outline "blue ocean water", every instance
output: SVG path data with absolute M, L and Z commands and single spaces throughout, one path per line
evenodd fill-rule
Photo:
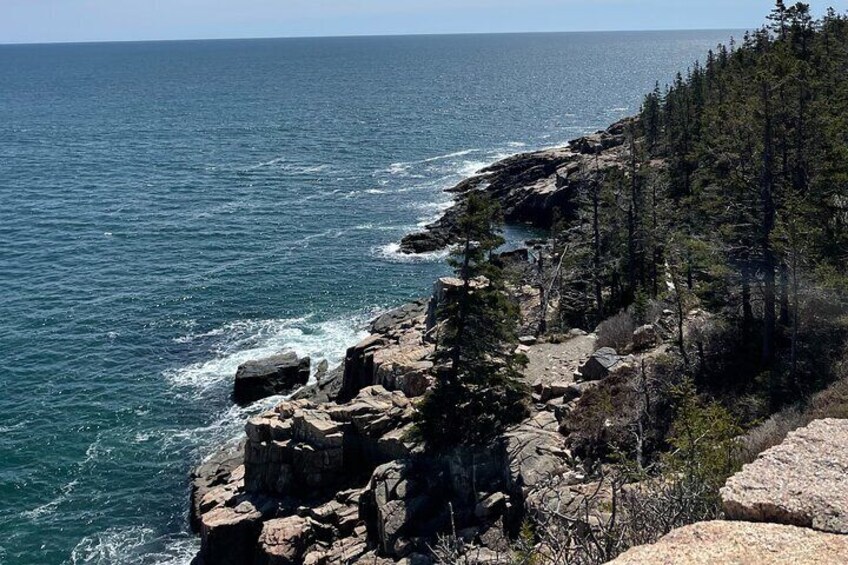
M 247 412 L 229 404 L 230 381 L 239 362 L 287 348 L 337 363 L 374 313 L 428 292 L 433 278 L 446 270 L 438 255 L 406 258 L 395 253 L 401 236 L 436 216 L 449 200 L 442 190 L 501 156 L 561 143 L 633 112 L 655 81 L 667 81 L 731 32 L 691 32 L 404 37 L 18 46 L 0 46 L 0 453 L 0 564 L 187 563 L 197 546 L 187 529 L 188 472 L 220 442 L 239 434 Z

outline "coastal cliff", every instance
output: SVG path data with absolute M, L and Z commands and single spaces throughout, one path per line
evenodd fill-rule
M 848 117 L 843 72 L 846 56 L 832 45 L 848 45 L 848 19 L 831 13 L 814 26 L 807 7 L 778 4 L 770 27 L 746 37 L 741 47 L 721 48 L 668 88 L 648 94 L 639 115 L 558 148 L 517 155 L 493 164 L 449 190 L 456 200 L 440 219 L 400 243 L 403 253 L 424 253 L 451 246 L 455 276 L 436 281 L 432 295 L 375 319 L 368 337 L 349 349 L 342 367 L 320 373 L 315 382 L 247 423 L 242 447 L 215 457 L 195 472 L 192 509 L 202 542 L 197 564 L 541 564 L 672 561 L 688 564 L 716 561 L 759 562 L 777 547 L 784 562 L 843 562 L 847 502 L 837 479 L 844 473 L 845 425 L 848 414 L 848 224 L 844 130 L 836 126 Z M 500 218 L 549 230 L 548 236 L 501 254 Z M 788 72 L 799 80 L 774 83 Z M 794 545 L 811 548 L 808 559 Z

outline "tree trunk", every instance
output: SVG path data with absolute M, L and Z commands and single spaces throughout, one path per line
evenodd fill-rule
M 789 300 L 789 269 L 785 261 L 781 261 L 779 269 L 780 271 L 780 309 L 779 324 L 785 327 L 788 327 L 790 323 Z
M 764 320 L 762 350 L 762 361 L 764 366 L 770 366 L 774 358 L 774 338 L 776 322 L 775 309 L 776 304 L 775 295 L 775 259 L 771 241 L 771 237 L 775 221 L 775 207 L 773 189 L 773 161 L 774 157 L 773 148 L 773 128 L 770 104 L 770 91 L 767 83 L 763 81 L 762 86 L 763 120 L 763 152 L 762 171 L 760 183 L 760 196 L 763 216 L 761 226 L 762 269 L 764 274 Z
M 601 248 L 600 225 L 599 213 L 600 203 L 600 183 L 597 178 L 593 182 L 593 192 L 592 196 L 593 214 L 593 244 L 594 252 L 593 273 L 595 292 L 597 322 L 602 321 L 604 312 L 602 279 L 601 274 Z

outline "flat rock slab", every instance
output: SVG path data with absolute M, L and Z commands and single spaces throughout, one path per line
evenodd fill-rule
M 816 421 L 807 426 L 789 434 L 783 443 L 766 451 L 754 462 L 744 467 L 742 471 L 729 479 L 720 492 L 725 512 L 730 519 L 795 525 L 833 533 L 848 534 L 848 420 L 826 419 Z
M 713 521 L 699 523 L 674 530 L 654 544 L 633 548 L 612 561 L 610 565 L 814 565 L 827 565 L 848 563 L 848 537 L 785 525 L 757 523 Z
M 531 385 L 537 382 L 546 384 L 554 382 L 573 382 L 573 376 L 578 367 L 590 357 L 595 349 L 596 339 L 595 335 L 585 335 L 572 338 L 559 344 L 547 343 L 533 344 L 526 352 L 528 364 L 524 372 L 526 382 Z

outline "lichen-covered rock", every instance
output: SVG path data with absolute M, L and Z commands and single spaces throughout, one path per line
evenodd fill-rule
M 754 462 L 744 467 L 742 471 L 729 479 L 720 492 L 725 512 L 732 519 L 788 524 L 848 535 L 848 420 L 825 419 L 816 421 L 807 426 L 789 434 L 783 443 L 765 452 Z
M 723 564 L 746 565 L 832 565 L 848 562 L 848 537 L 785 525 L 741 522 L 716 521 L 699 523 L 674 530 L 654 544 L 633 548 L 609 563 L 609 565 L 644 565 L 648 564 L 709 565 Z

